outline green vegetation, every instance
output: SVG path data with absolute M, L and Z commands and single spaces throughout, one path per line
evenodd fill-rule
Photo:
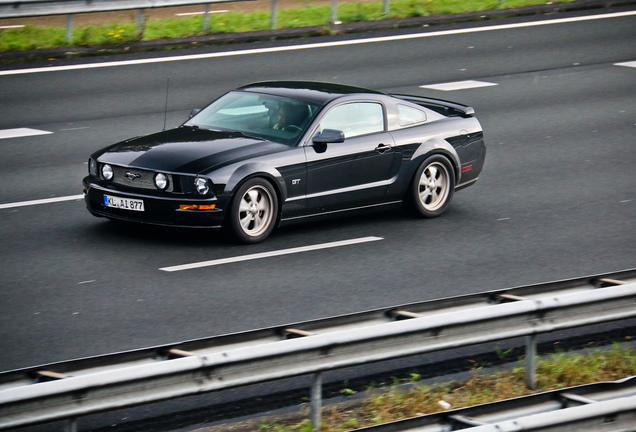
M 388 16 L 384 14 L 382 1 L 366 1 L 341 3 L 338 8 L 338 20 L 344 23 L 408 17 L 436 15 L 509 8 L 546 3 L 546 0 L 391 0 Z M 143 35 L 139 35 L 133 18 L 130 22 L 88 26 L 79 26 L 73 29 L 73 46 L 88 46 L 103 45 L 115 47 L 139 40 L 152 40 L 203 35 L 203 16 L 186 17 L 156 20 L 148 20 Z M 21 28 L 0 29 L 0 51 L 12 51 L 63 47 L 67 46 L 64 27 L 28 26 Z M 279 10 L 277 14 L 277 28 L 285 28 L 323 26 L 329 31 L 331 12 L 330 3 L 317 0 L 298 0 L 297 6 Z M 265 30 L 270 29 L 270 11 L 255 11 L 246 12 L 231 12 L 221 15 L 211 15 L 208 34 L 215 34 Z M 560 2 L 569 2 L 574 0 L 560 0 Z
M 538 391 L 528 390 L 525 385 L 524 369 L 520 367 L 511 370 L 488 375 L 478 370 L 474 371 L 470 379 L 462 382 L 453 382 L 430 386 L 418 384 L 419 375 L 412 374 L 407 386 L 391 386 L 386 391 L 378 392 L 363 400 L 354 408 L 324 408 L 322 432 L 341 432 L 425 414 L 439 412 L 445 409 L 442 405 L 449 404 L 451 409 L 466 407 L 542 392 L 597 382 L 610 381 L 636 375 L 636 348 L 621 348 L 617 345 L 608 350 L 597 350 L 585 355 L 574 353 L 559 353 L 541 358 L 537 366 Z M 262 424 L 259 431 L 278 432 L 312 432 L 312 427 L 306 419 L 296 424 Z

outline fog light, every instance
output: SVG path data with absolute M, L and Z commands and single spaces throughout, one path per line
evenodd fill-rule
M 204 195 L 208 193 L 210 188 L 209 186 L 209 182 L 204 178 L 195 178 L 194 182 L 196 189 L 199 194 Z
M 111 166 L 107 164 L 104 164 L 101 170 L 102 176 L 104 180 L 110 180 L 113 178 L 114 174 L 113 170 Z
M 156 187 L 160 190 L 165 190 L 168 186 L 168 176 L 165 174 L 161 173 L 157 173 L 154 178 L 154 182 Z

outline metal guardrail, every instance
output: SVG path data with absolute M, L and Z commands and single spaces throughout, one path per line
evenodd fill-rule
M 0 19 L 9 18 L 20 18 L 57 15 L 66 15 L 66 41 L 72 44 L 73 36 L 73 23 L 75 14 L 121 11 L 128 10 L 137 10 L 137 32 L 140 37 L 143 33 L 145 28 L 145 10 L 149 9 L 182 6 L 203 5 L 204 9 L 203 13 L 202 30 L 209 31 L 210 4 L 244 1 L 254 1 L 252 0 L 0 0 Z M 272 0 L 272 16 L 275 17 L 275 9 L 277 0 Z M 270 25 L 275 26 L 275 22 L 273 19 Z
M 118 11 L 127 10 L 149 9 L 178 6 L 212 4 L 217 3 L 223 3 L 238 0 L 2 0 L 0 3 L 0 18 L 14 18 L 57 15 Z
M 315 374 L 312 389 L 312 423 L 320 426 L 321 387 L 322 375 L 325 371 L 523 336 L 527 337 L 527 382 L 533 387 L 536 334 L 636 317 L 636 269 L 618 273 L 495 291 L 413 304 L 273 328 L 186 342 L 178 344 L 48 365 L 0 374 L 0 430 L 25 425 L 75 418 L 93 413 L 308 374 Z
M 606 432 L 636 430 L 636 376 L 628 379 L 580 386 L 465 408 L 446 411 L 360 429 L 357 431 L 374 432 L 444 432 L 462 430 L 468 432 L 502 432 L 525 431 L 545 432 L 550 431 L 602 431 Z
M 242 1 L 254 1 L 252 0 L 0 0 L 0 19 L 57 15 L 66 15 L 66 42 L 71 45 L 73 41 L 73 23 L 75 14 L 119 11 L 124 10 L 137 10 L 137 30 L 138 36 L 142 37 L 145 27 L 145 10 L 157 8 L 199 5 L 204 6 L 202 25 L 202 31 L 209 32 L 210 5 L 215 4 Z M 550 13 L 569 10 L 578 10 L 633 4 L 636 0 L 577 0 L 571 3 L 557 3 L 548 2 L 547 4 L 514 8 L 515 13 L 524 14 Z M 498 8 L 479 12 L 479 17 L 500 17 L 503 11 L 502 7 L 506 5 L 505 0 L 498 0 Z M 277 29 L 278 0 L 271 0 L 270 13 L 270 29 Z M 338 24 L 338 0 L 331 0 L 330 17 L 329 23 Z M 388 17 L 391 5 L 389 0 L 382 0 L 382 16 Z M 456 19 L 475 19 L 476 15 L 467 13 L 455 15 Z
M 72 44 L 74 14 L 108 12 L 130 10 L 137 10 L 137 35 L 142 37 L 145 27 L 145 10 L 149 9 L 171 7 L 202 5 L 204 8 L 203 12 L 202 29 L 206 33 L 209 29 L 210 5 L 214 4 L 255 0 L 0 0 L 0 19 L 13 18 L 20 18 L 57 15 L 66 15 L 66 42 Z M 275 30 L 277 23 L 278 0 L 271 0 L 270 13 L 270 28 Z M 332 23 L 337 21 L 338 0 L 332 0 L 331 6 L 330 19 Z M 383 0 L 383 13 L 387 16 L 390 6 L 390 0 Z

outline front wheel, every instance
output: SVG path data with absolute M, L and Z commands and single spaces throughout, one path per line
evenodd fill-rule
M 448 159 L 440 155 L 433 155 L 426 159 L 419 167 L 412 181 L 407 202 L 415 215 L 429 218 L 436 217 L 442 214 L 451 201 L 454 192 L 455 184 L 455 179 L 452 167 Z
M 248 244 L 261 242 L 267 238 L 273 230 L 276 222 L 278 211 L 278 204 L 275 191 L 272 185 L 266 180 L 259 178 L 255 178 L 247 181 L 238 189 L 233 199 L 228 216 L 227 227 L 230 232 L 236 240 Z

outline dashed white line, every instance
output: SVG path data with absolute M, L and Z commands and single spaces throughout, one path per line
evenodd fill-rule
M 338 247 L 383 240 L 382 237 L 372 237 L 367 237 L 326 243 L 280 250 L 268 252 L 239 256 L 200 262 L 160 268 L 161 271 L 171 272 L 187 270 L 199 268 L 239 262 L 248 261 L 265 258 L 299 253 Z
M 82 194 L 78 195 L 60 197 L 44 199 L 19 202 L 10 203 L 4 204 L 0 204 L 0 209 L 4 209 L 36 205 L 53 203 L 83 199 L 85 195 Z
M 52 134 L 53 132 L 46 131 L 28 128 L 17 128 L 13 129 L 8 129 L 0 130 L 0 139 L 4 139 L 22 137 Z
M 616 63 L 615 66 L 620 66 L 636 68 L 636 61 L 632 61 L 630 62 Z
M 485 87 L 495 86 L 499 85 L 495 83 L 471 80 L 462 81 L 428 85 L 423 85 L 419 88 L 423 88 L 444 91 L 451 91 L 469 89 Z
M 603 19 L 623 17 L 636 15 L 636 10 L 623 12 L 540 21 L 461 29 L 421 33 L 351 40 L 295 45 L 246 50 L 168 57 L 152 58 L 89 64 L 83 64 L 26 69 L 21 69 L 0 71 L 0 76 L 84 69 L 146 64 L 216 58 L 267 53 L 353 45 L 423 38 L 504 30 L 519 28 L 525 28 L 558 24 L 580 22 Z

